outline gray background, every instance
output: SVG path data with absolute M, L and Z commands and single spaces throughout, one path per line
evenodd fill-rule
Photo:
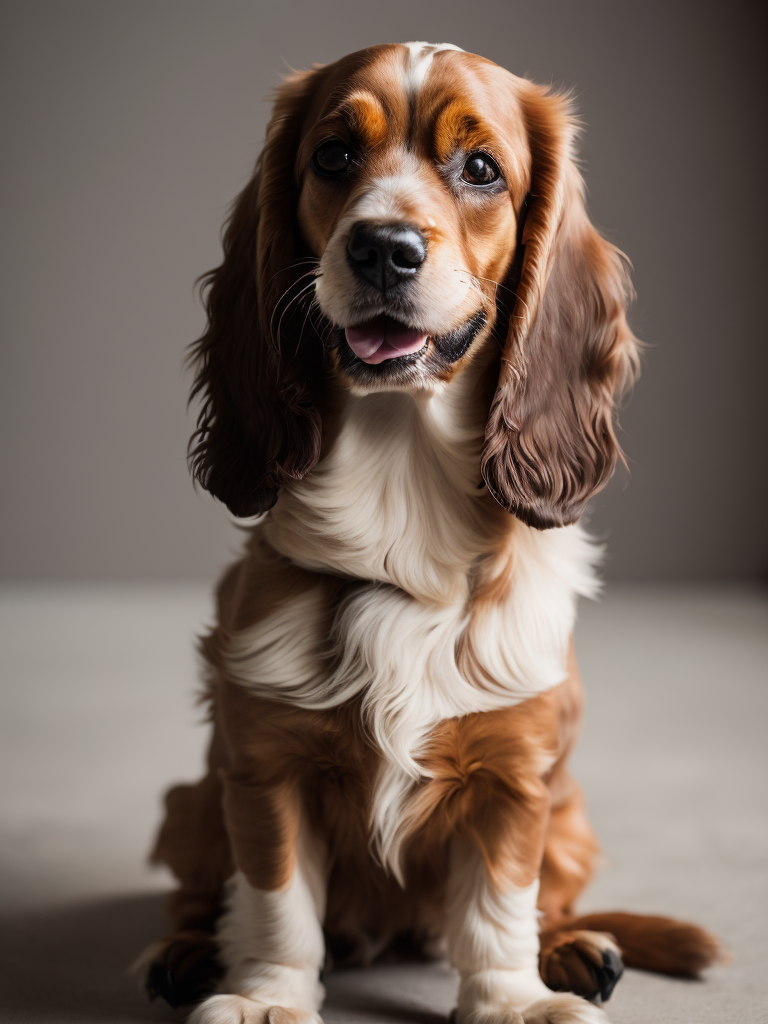
M 764 183 L 764 53 L 758 4 L 548 2 L 393 0 L 383 3 L 107 2 L 4 3 L 2 38 L 3 205 L 2 534 L 4 574 L 13 579 L 206 579 L 238 544 L 224 509 L 192 491 L 183 458 L 190 426 L 185 410 L 184 346 L 201 332 L 203 318 L 192 288 L 195 277 L 219 261 L 219 230 L 229 202 L 248 179 L 269 115 L 265 97 L 287 67 L 328 61 L 370 43 L 421 39 L 453 42 L 522 74 L 574 88 L 587 128 L 583 154 L 593 219 L 632 257 L 639 299 L 632 320 L 649 346 L 643 377 L 623 420 L 632 481 L 616 480 L 595 505 L 592 525 L 609 541 L 608 575 L 627 580 L 730 580 L 762 578 L 768 563 L 765 526 L 766 346 L 762 298 L 766 278 Z
M 159 904 L 169 878 L 151 875 L 143 863 L 167 781 L 198 776 L 205 733 L 195 704 L 192 630 L 211 619 L 211 578 L 239 541 L 224 509 L 192 490 L 183 457 L 189 432 L 182 351 L 204 326 L 192 281 L 220 259 L 219 232 L 228 204 L 250 175 L 268 117 L 267 95 L 285 69 L 330 60 L 373 41 L 451 41 L 534 78 L 573 87 L 587 127 L 583 153 L 594 219 L 633 259 L 639 296 L 632 322 L 650 346 L 641 382 L 624 418 L 632 479 L 618 478 L 596 503 L 592 525 L 609 543 L 608 575 L 657 586 L 609 585 L 607 601 L 582 606 L 575 642 L 591 699 L 576 765 L 608 862 L 583 905 L 669 913 L 710 926 L 735 951 L 735 966 L 710 972 L 702 985 L 629 971 L 608 1007 L 615 1024 L 751 1024 L 766 1020 L 766 819 L 766 590 L 752 586 L 768 567 L 765 456 L 768 366 L 762 299 L 765 288 L 764 29 L 754 4 L 449 0 L 264 4 L 185 0 L 8 3 L 0 12 L 2 267 L 0 402 L 2 572 L 14 582 L 0 585 L 0 934 L 4 1024 L 169 1021 L 168 1008 L 147 1003 L 126 975 L 126 963 L 167 928 Z M 327 1024 L 438 1024 L 453 1003 L 455 981 L 440 964 L 430 968 L 386 967 L 331 976 Z

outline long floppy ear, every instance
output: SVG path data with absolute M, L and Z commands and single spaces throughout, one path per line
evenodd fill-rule
M 579 518 L 588 499 L 608 481 L 621 454 L 615 431 L 615 404 L 634 378 L 638 365 L 637 343 L 626 322 L 625 309 L 632 296 L 626 258 L 600 236 L 588 219 L 584 204 L 584 186 L 572 155 L 576 126 L 566 98 L 519 79 L 532 161 L 532 180 L 512 271 L 517 302 L 511 314 L 498 385 L 487 424 L 481 472 L 490 491 L 502 505 L 527 524 L 542 529 L 570 524 Z
M 297 343 L 295 336 L 286 339 L 275 323 L 276 304 L 307 267 L 296 268 L 295 212 L 298 193 L 293 169 L 302 127 L 318 73 L 311 71 L 294 74 L 278 91 L 274 111 L 253 178 L 235 202 L 224 233 L 224 263 L 203 278 L 204 302 L 208 319 L 207 330 L 192 348 L 191 359 L 197 369 L 190 400 L 202 401 L 196 430 L 190 441 L 189 460 L 194 478 L 240 518 L 263 513 L 275 503 L 279 488 L 289 480 L 299 479 L 315 465 L 319 456 L 321 427 L 314 396 L 321 372 L 319 340 L 311 331 Z

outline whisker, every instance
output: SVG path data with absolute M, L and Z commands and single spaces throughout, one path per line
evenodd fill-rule
M 483 281 L 493 285 L 497 289 L 501 287 L 517 299 L 518 297 L 513 290 L 494 281 L 471 273 L 463 268 L 455 268 L 455 272 L 464 273 L 469 279 L 469 285 L 483 300 L 484 304 L 490 305 L 491 299 L 476 282 Z M 510 319 L 525 319 L 525 317 L 511 313 L 503 302 L 494 293 L 493 300 L 497 309 Z M 498 346 L 503 353 L 505 347 L 504 340 L 494 333 Z M 519 371 L 513 367 L 513 372 L 519 376 Z M 527 304 L 520 298 L 521 303 L 528 309 Z
M 528 308 L 525 302 L 514 290 L 503 284 L 494 280 L 485 278 L 479 275 L 475 275 L 462 268 L 455 268 L 455 272 L 459 272 L 464 273 L 478 281 L 484 281 L 493 285 L 496 290 L 501 289 L 508 292 L 524 305 Z
M 314 327 L 321 339 L 323 346 L 327 348 L 333 329 L 333 324 L 324 316 L 316 298 L 310 306 L 310 314 Z M 313 314 L 319 313 L 320 319 L 316 319 Z
M 325 346 L 327 340 L 325 336 L 333 327 L 323 315 L 317 297 L 313 294 L 308 304 L 299 339 L 300 343 L 308 320 L 320 338 L 322 346 Z M 318 322 L 314 315 L 317 311 L 323 322 Z
M 310 300 L 308 304 L 302 324 L 294 354 L 294 358 L 298 354 L 306 325 L 312 311 L 313 305 L 317 304 L 317 298 L 313 295 L 309 295 Z
M 274 321 L 280 307 L 280 305 L 293 288 L 294 288 L 302 281 L 311 276 L 316 277 L 316 271 L 309 271 L 301 276 L 289 285 L 275 303 L 270 320 L 270 338 L 272 342 L 279 345 L 279 329 L 277 337 L 275 337 L 274 326 Z M 302 292 L 308 287 L 314 286 L 314 281 L 304 288 Z M 287 308 L 291 305 L 289 301 Z
M 480 296 L 483 301 L 484 307 L 490 307 L 492 299 L 483 290 L 477 283 L 478 280 L 485 280 L 479 278 L 467 271 L 456 267 L 455 272 L 464 273 L 469 278 L 468 285 Z
M 310 312 L 312 303 L 310 302 L 307 308 L 302 324 L 297 343 L 296 348 L 294 352 L 294 358 L 297 356 L 300 348 L 304 332 Z
M 469 285 L 470 289 L 476 292 L 480 296 L 483 301 L 483 306 L 489 305 L 490 300 L 488 296 L 475 284 L 470 282 Z
M 286 314 L 293 304 L 298 302 L 306 292 L 315 287 L 315 281 L 311 281 L 308 285 L 304 286 L 298 294 L 292 297 L 283 310 L 278 323 L 277 336 L 274 340 L 279 348 L 283 320 Z
M 484 281 L 493 285 L 496 290 L 500 288 L 510 294 L 515 300 L 520 302 L 524 307 L 528 315 L 530 315 L 530 310 L 526 302 L 512 289 L 507 286 L 495 281 L 473 274 L 462 268 L 455 268 L 455 272 L 465 273 L 464 274 L 476 281 Z M 507 316 L 514 319 L 526 319 L 521 315 L 512 314 L 503 302 L 494 296 L 496 303 Z
M 313 263 L 319 265 L 320 261 L 319 258 L 313 257 L 306 257 L 308 258 L 303 258 L 278 271 L 270 277 L 266 283 L 269 284 L 277 276 L 290 270 L 296 269 L 301 266 Z
M 471 275 L 477 280 L 485 281 L 491 284 L 497 289 L 501 288 L 503 290 L 508 291 L 514 294 L 514 292 L 507 286 L 499 282 L 489 279 L 483 277 L 479 275 Z

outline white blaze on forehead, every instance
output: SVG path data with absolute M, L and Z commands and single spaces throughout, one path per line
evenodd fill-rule
M 445 50 L 450 50 L 462 52 L 461 48 L 449 43 L 433 44 L 425 42 L 411 42 L 404 44 L 408 51 L 405 70 L 405 87 L 409 97 L 413 97 L 423 85 L 435 53 Z
M 424 180 L 423 171 L 417 156 L 406 150 L 402 150 L 397 153 L 397 170 L 389 174 L 383 174 L 372 179 L 365 191 L 349 210 L 345 218 L 353 222 L 360 219 L 387 218 L 397 219 L 403 215 L 404 208 L 408 205 L 426 208 L 429 201 L 429 195 Z

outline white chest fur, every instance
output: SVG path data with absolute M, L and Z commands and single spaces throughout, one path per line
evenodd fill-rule
M 349 399 L 342 426 L 330 453 L 306 479 L 286 488 L 264 528 L 273 547 L 302 565 L 363 579 L 390 583 L 429 604 L 448 604 L 468 596 L 469 578 L 474 562 L 492 547 L 493 519 L 482 506 L 493 499 L 480 490 L 479 463 L 484 425 L 461 416 L 462 382 L 441 392 L 409 394 L 387 391 Z
M 396 868 L 397 826 L 408 790 L 420 773 L 418 752 L 430 730 L 443 718 L 511 706 L 564 680 L 567 644 L 574 625 L 576 597 L 594 593 L 594 548 L 578 526 L 539 533 L 514 520 L 503 520 L 515 563 L 511 582 L 500 598 L 476 604 L 470 598 L 476 568 L 499 546 L 498 520 L 482 504 L 493 500 L 477 487 L 482 425 L 461 419 L 454 384 L 450 401 L 445 394 L 431 397 L 384 393 L 353 400 L 331 454 L 305 481 L 286 489 L 262 528 L 271 544 L 298 564 L 360 580 L 337 609 L 330 633 L 322 587 L 309 590 L 232 638 L 228 661 L 230 676 L 255 691 L 308 708 L 330 708 L 361 695 L 364 713 L 385 760 L 375 795 L 374 828 L 382 857 Z M 339 656 L 332 671 L 324 657 L 332 646 Z

